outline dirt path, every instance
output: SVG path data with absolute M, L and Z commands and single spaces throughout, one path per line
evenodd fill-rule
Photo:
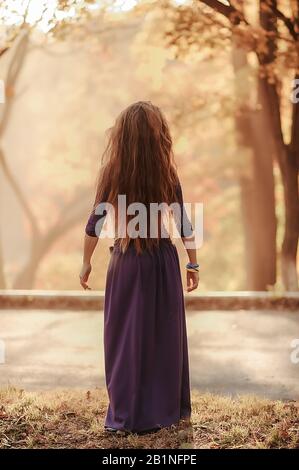
M 293 364 L 290 359 L 292 339 L 299 338 L 299 314 L 273 311 L 251 311 L 225 312 L 211 311 L 209 312 L 190 312 L 187 316 L 192 387 L 202 390 L 227 394 L 255 394 L 272 398 L 299 399 L 299 364 Z M 88 388 L 104 385 L 103 338 L 103 315 L 97 312 L 39 311 L 28 311 L 0 310 L 0 344 L 5 344 L 5 362 L 0 365 L 0 385 L 12 384 L 25 389 Z

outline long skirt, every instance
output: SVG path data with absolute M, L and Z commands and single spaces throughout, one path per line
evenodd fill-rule
M 182 284 L 177 249 L 170 239 L 162 239 L 159 247 L 150 252 L 145 250 L 141 254 L 137 254 L 132 243 L 124 254 L 116 243 L 113 248 L 107 274 L 104 316 L 104 341 L 106 381 L 109 399 L 109 405 L 104 426 L 120 430 L 125 430 L 139 432 L 177 424 L 179 420 L 189 418 L 191 413 L 188 356 L 185 313 Z

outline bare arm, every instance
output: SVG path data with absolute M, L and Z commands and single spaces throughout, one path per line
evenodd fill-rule
M 197 252 L 195 247 L 190 247 L 191 242 L 195 242 L 195 239 L 194 234 L 192 237 L 184 238 L 182 238 L 183 243 L 185 247 L 189 260 L 189 262 L 196 265 L 197 263 Z M 190 292 L 198 287 L 199 281 L 199 273 L 197 272 L 191 272 L 187 271 L 187 291 Z
M 90 264 L 93 253 L 98 242 L 98 237 L 89 236 L 88 234 L 85 234 L 84 242 L 83 257 L 83 263 L 85 263 Z
M 95 210 L 93 210 L 90 215 L 85 228 L 85 233 L 83 253 L 83 262 L 81 270 L 79 276 L 81 285 L 85 290 L 90 288 L 87 284 L 88 279 L 92 269 L 91 263 L 91 259 L 98 241 L 99 237 L 105 218 L 106 212 L 97 214 L 96 215 Z
M 181 213 L 179 229 L 181 234 L 181 237 L 187 253 L 189 261 L 193 265 L 197 265 L 197 255 L 195 239 L 194 232 L 191 221 L 189 220 L 188 216 L 184 207 L 183 195 L 180 183 L 177 188 L 177 193 L 178 201 L 181 207 Z M 195 269 L 193 273 L 187 270 L 187 291 L 190 292 L 194 290 L 198 287 L 199 279 L 199 274 Z
M 194 242 L 195 241 L 195 237 L 194 236 L 191 238 L 182 238 L 182 240 L 186 250 L 190 263 L 195 264 L 197 264 L 197 253 L 196 248 L 190 248 L 190 242 Z M 188 245 L 187 243 L 188 241 Z
M 83 257 L 83 262 L 79 277 L 81 286 L 86 290 L 86 289 L 90 290 L 90 288 L 87 284 L 88 278 L 90 274 L 91 270 L 91 259 L 98 241 L 98 237 L 89 236 L 88 234 L 85 234 L 84 240 Z

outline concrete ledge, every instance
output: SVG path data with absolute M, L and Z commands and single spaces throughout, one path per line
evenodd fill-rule
M 186 310 L 276 310 L 299 311 L 299 292 L 288 293 L 252 292 L 237 291 L 235 292 L 210 292 L 190 294 L 185 295 Z M 57 291 L 23 290 L 0 290 L 0 309 L 30 309 L 89 310 L 103 310 L 104 306 L 104 291 Z

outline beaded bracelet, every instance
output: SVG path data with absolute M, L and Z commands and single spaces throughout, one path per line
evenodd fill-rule
M 195 263 L 195 264 L 189 262 L 186 266 L 187 271 L 192 272 L 198 272 L 199 270 L 199 266 L 200 268 L 199 264 Z

